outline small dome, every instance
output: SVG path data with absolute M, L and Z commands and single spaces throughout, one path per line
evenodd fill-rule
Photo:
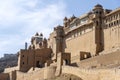
M 43 36 L 42 32 L 41 34 L 40 32 L 40 36 Z
M 45 37 L 44 40 L 47 40 Z
M 64 21 L 68 20 L 66 16 L 64 19 Z
M 40 33 L 36 32 L 35 36 L 39 36 L 39 34 Z
M 44 38 L 44 42 L 47 42 L 47 40 L 48 39 Z
M 73 19 L 77 18 L 74 16 L 74 13 L 72 17 Z
M 94 6 L 97 7 L 101 7 L 102 9 L 103 6 L 99 4 L 98 4 Z

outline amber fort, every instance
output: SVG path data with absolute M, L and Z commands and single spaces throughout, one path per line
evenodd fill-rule
M 58 77 L 61 75 L 66 76 L 66 74 L 71 74 L 76 76 L 80 78 L 70 78 L 67 80 L 120 80 L 120 8 L 117 8 L 113 10 L 108 9 L 104 9 L 103 5 L 97 4 L 89 12 L 77 18 L 74 14 L 71 18 L 65 17 L 63 20 L 63 25 L 59 25 L 55 27 L 49 36 L 49 38 L 44 38 L 44 34 L 40 33 L 37 32 L 36 34 L 31 37 L 31 44 L 30 44 L 27 49 L 27 44 L 25 49 L 21 49 L 18 53 L 18 66 L 14 67 L 6 68 L 4 72 L 0 74 L 0 80 L 40 80 L 55 79 L 53 78 Z

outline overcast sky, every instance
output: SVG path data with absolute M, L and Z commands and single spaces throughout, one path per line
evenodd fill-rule
M 91 11 L 94 6 L 95 5 L 99 3 L 99 4 L 103 5 L 104 8 L 110 9 L 114 9 L 120 7 L 120 0 L 0 0 L 0 57 L 2 57 L 4 53 L 15 53 L 19 51 L 20 49 L 24 48 L 24 43 L 26 42 L 30 43 L 30 39 L 36 32 L 43 33 L 44 37 L 48 37 L 50 33 L 51 32 L 53 31 L 53 27 L 54 27 L 60 24 L 62 25 L 63 18 L 66 16 L 69 17 L 73 15 L 74 14 L 75 16 L 79 16 L 90 11 Z

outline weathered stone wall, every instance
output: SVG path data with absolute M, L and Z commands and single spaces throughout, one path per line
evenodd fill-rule
M 120 76 L 120 69 L 81 69 L 76 67 L 64 66 L 62 68 L 62 73 L 72 74 L 77 76 L 81 78 L 83 80 L 119 80 L 120 78 L 119 74 Z
M 119 47 L 120 47 L 120 10 L 117 11 L 110 15 L 106 16 L 106 18 L 104 20 L 105 23 L 104 28 L 104 38 L 103 36 L 104 44 L 104 50 L 108 51 L 114 48 Z M 111 20 L 108 19 L 112 18 L 111 19 Z M 119 17 L 118 15 L 119 13 Z
M 92 66 L 96 68 L 98 67 L 99 68 L 115 68 L 120 65 L 120 60 L 119 55 L 120 57 L 120 51 L 115 51 L 117 52 L 112 52 L 108 54 L 105 54 L 97 56 L 84 60 L 81 61 L 76 64 L 79 66 L 85 68 L 92 68 Z
M 18 60 L 19 64 L 18 63 L 19 67 L 19 70 L 25 72 L 29 70 L 33 65 L 34 61 L 34 51 L 32 50 L 21 50 L 19 55 L 20 59 Z
M 5 68 L 4 73 L 9 73 L 15 70 L 18 70 L 18 66 L 14 67 L 8 68 Z
M 10 78 L 9 74 L 7 73 L 1 73 L 0 76 L 0 80 L 9 80 Z
M 25 73 L 17 71 L 16 74 L 17 78 L 16 76 L 16 80 L 40 80 L 47 79 L 55 77 L 55 75 L 56 67 L 52 66 L 48 67 L 40 69 L 40 68 L 34 71 L 32 71 Z
M 20 64 L 18 64 L 19 66 L 19 70 L 25 72 L 26 72 L 32 67 L 38 67 L 37 64 L 38 60 L 44 67 L 44 63 L 48 60 L 50 60 L 51 56 L 51 49 L 47 48 L 42 48 L 44 49 L 29 50 L 22 50 L 20 51 L 18 63 Z
M 52 66 L 44 68 L 44 79 L 48 79 L 53 78 L 55 77 L 56 67 L 57 66 Z
M 95 53 L 96 46 L 95 43 L 95 32 L 93 29 L 93 31 L 80 35 L 77 36 L 68 40 L 67 38 L 66 38 L 64 46 L 65 50 L 65 52 L 70 52 L 71 54 L 71 62 L 76 62 L 80 61 L 80 51 L 88 52 L 92 53 L 93 56 Z M 73 36 L 75 36 L 73 35 L 77 32 L 72 32 L 74 33 L 70 35 Z
M 42 70 L 33 71 L 35 72 L 25 73 L 17 71 L 16 74 L 17 77 L 16 80 L 43 80 L 44 78 L 44 69 L 40 69 Z

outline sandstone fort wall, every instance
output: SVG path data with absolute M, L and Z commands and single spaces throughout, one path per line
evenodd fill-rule
M 80 51 L 90 52 L 90 53 L 94 54 L 95 52 L 95 31 L 93 31 L 95 30 L 91 31 L 82 35 L 79 35 L 68 40 L 66 38 L 65 43 L 66 43 L 65 46 L 65 52 L 70 52 L 72 57 L 71 56 L 72 61 L 71 59 L 72 62 L 76 62 L 80 61 Z M 71 34 L 71 36 L 74 36 L 74 34 Z M 78 58 L 78 59 L 75 58 L 79 57 Z
M 120 79 L 120 75 L 119 77 L 120 73 L 120 70 L 118 69 L 80 69 L 76 67 L 64 66 L 62 68 L 62 73 L 72 74 L 77 76 L 84 80 L 119 80 Z

